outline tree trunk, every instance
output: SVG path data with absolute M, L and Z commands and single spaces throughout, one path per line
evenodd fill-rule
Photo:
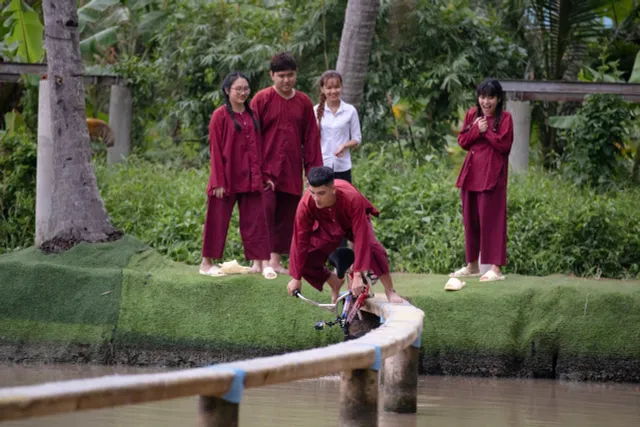
M 77 0 L 43 0 L 45 28 L 45 42 L 50 90 L 53 150 L 53 186 L 50 221 L 50 235 L 40 247 L 45 250 L 56 251 L 65 250 L 81 242 L 95 242 L 106 241 L 121 235 L 111 224 L 99 192 L 91 159 L 91 152 L 87 126 L 83 82 L 83 68 L 80 55 L 78 27 Z
M 339 55 L 336 68 L 343 78 L 343 84 L 342 97 L 345 101 L 358 107 L 360 103 L 364 87 L 372 41 L 374 35 L 377 15 L 380 4 L 380 0 L 349 0 L 347 5 L 343 30 L 340 44 Z

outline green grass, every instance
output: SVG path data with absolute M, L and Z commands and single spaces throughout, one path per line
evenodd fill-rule
M 524 359 L 532 356 L 531 346 L 535 343 L 537 357 L 542 354 L 572 357 L 628 357 L 640 360 L 640 281 L 595 280 L 559 276 L 533 277 L 510 275 L 502 282 L 480 283 L 477 278 L 466 279 L 467 285 L 462 291 L 450 293 L 442 290 L 447 276 L 402 274 L 396 276 L 397 286 L 401 293 L 411 297 L 413 303 L 425 312 L 425 324 L 422 341 L 423 350 L 432 355 L 454 352 L 506 355 Z
M 83 342 L 89 344 L 98 344 L 111 338 L 112 331 L 118 320 L 123 269 L 135 253 L 146 248 L 144 244 L 129 236 L 117 242 L 91 245 L 83 243 L 62 254 L 46 255 L 34 247 L 0 256 L 0 338 L 7 341 L 34 340 L 44 339 L 49 340 Z
M 313 329 L 313 321 L 332 318 L 329 313 L 286 296 L 287 276 L 269 282 L 260 276 L 244 275 L 215 278 L 198 275 L 197 267 L 173 262 L 130 236 L 118 242 L 94 245 L 81 245 L 61 255 L 44 255 L 32 248 L 0 256 L 0 342 L 75 343 L 98 346 L 113 339 L 117 348 L 172 349 L 187 348 L 251 354 L 255 351 L 283 352 L 327 345 L 341 340 L 340 330 L 317 332 Z M 441 357 L 451 353 L 499 356 L 518 360 L 584 357 L 640 359 L 640 281 L 592 280 L 561 276 L 533 277 L 509 275 L 504 282 L 480 283 L 477 279 L 468 279 L 466 289 L 448 294 L 443 289 L 447 276 L 439 275 L 395 274 L 396 288 L 426 313 L 422 346 L 425 356 Z M 305 283 L 303 292 L 314 299 L 328 301 L 328 292 L 319 294 Z
M 331 333 L 316 333 L 313 329 L 314 320 L 322 318 L 325 312 L 303 304 L 286 295 L 286 276 L 268 282 L 260 276 L 239 275 L 216 278 L 199 275 L 197 267 L 172 262 L 152 251 L 136 255 L 124 272 L 123 293 L 117 337 L 118 344 L 143 344 L 237 349 L 256 348 L 280 351 L 322 346 L 338 340 L 340 332 L 336 330 Z M 328 301 L 329 295 L 326 291 L 323 298 Z M 327 319 L 332 315 L 326 311 Z

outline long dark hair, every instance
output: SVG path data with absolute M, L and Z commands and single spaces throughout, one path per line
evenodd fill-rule
M 342 77 L 340 73 L 334 70 L 326 70 L 321 76 L 319 81 L 320 93 L 319 98 L 319 102 L 318 106 L 316 110 L 316 116 L 319 124 L 321 122 L 324 112 L 326 101 L 326 96 L 322 90 L 322 89 L 327 81 L 334 78 L 339 80 L 341 87 L 343 82 Z M 320 131 L 321 126 L 318 126 Z
M 504 104 L 504 92 L 502 87 L 498 81 L 493 79 L 487 79 L 480 84 L 477 88 L 476 104 L 477 110 L 477 117 L 482 117 L 482 110 L 478 99 L 480 96 L 493 97 L 498 97 L 498 103 L 496 109 L 493 131 L 496 132 L 499 126 Z
M 233 72 L 227 75 L 222 84 L 221 90 L 225 99 L 225 103 L 227 111 L 232 119 L 233 120 L 236 131 L 241 131 L 241 126 L 237 121 L 234 114 L 228 93 L 231 89 L 231 87 L 236 80 L 240 78 L 245 79 L 249 84 L 249 80 L 247 76 L 240 72 Z M 249 98 L 247 98 L 244 103 L 245 108 L 248 113 L 252 119 L 257 132 L 259 130 L 260 126 L 258 121 L 251 110 L 249 102 Z

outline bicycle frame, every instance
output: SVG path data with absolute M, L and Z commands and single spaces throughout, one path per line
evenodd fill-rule
M 337 299 L 335 303 L 328 304 L 324 303 L 319 303 L 303 296 L 299 291 L 294 291 L 294 296 L 311 305 L 327 310 L 336 316 L 335 320 L 329 321 L 317 321 L 314 326 L 316 330 L 322 330 L 326 327 L 332 327 L 335 325 L 340 325 L 346 339 L 349 335 L 349 327 L 357 315 L 361 321 L 362 317 L 360 310 L 364 304 L 366 299 L 372 296 L 371 287 L 377 281 L 377 277 L 365 273 L 361 273 L 365 285 L 362 293 L 354 300 L 353 294 L 349 291 L 345 292 Z M 339 313 L 339 307 L 342 303 L 342 309 Z

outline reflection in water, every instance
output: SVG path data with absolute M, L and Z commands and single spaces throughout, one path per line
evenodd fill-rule
M 379 427 L 416 427 L 420 426 L 449 427 L 526 427 L 541 426 L 592 427 L 635 427 L 640 425 L 640 385 L 562 382 L 541 380 L 490 379 L 456 377 L 421 377 L 419 385 L 418 413 L 409 415 L 381 413 Z M 300 382 L 247 390 L 241 406 L 240 427 L 302 426 L 307 427 L 338 425 L 339 382 L 337 377 Z M 103 427 L 143 427 L 196 426 L 197 397 L 183 399 L 69 414 L 5 423 L 1 427 L 65 427 L 70 426 Z M 24 385 L 58 380 L 116 374 L 138 373 L 162 370 L 152 369 L 74 365 L 76 366 L 0 367 L 0 386 Z

